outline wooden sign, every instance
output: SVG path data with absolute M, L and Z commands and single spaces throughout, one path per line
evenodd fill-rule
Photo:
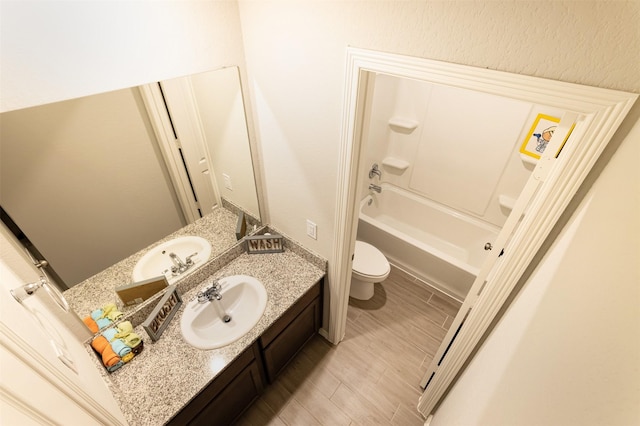
M 119 297 L 126 306 L 128 306 L 140 303 L 168 287 L 168 283 L 165 276 L 160 276 L 137 282 L 126 285 L 117 287 L 115 290 Z
M 245 237 L 247 248 L 247 253 L 250 254 L 275 253 L 282 252 L 284 251 L 284 244 L 283 237 L 279 235 L 261 235 L 257 236 L 249 236 Z
M 182 300 L 177 291 L 176 285 L 172 285 L 152 312 L 142 325 L 149 336 L 154 342 L 158 340 L 182 304 Z
M 243 212 L 240 212 L 237 222 L 235 234 L 238 241 L 243 238 L 246 234 L 247 225 L 246 223 L 245 216 Z

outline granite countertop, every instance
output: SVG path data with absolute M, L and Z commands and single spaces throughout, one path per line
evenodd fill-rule
M 178 284 L 178 290 L 183 300 L 183 304 L 158 341 L 153 343 L 139 322 L 134 322 L 135 330 L 144 340 L 144 350 L 127 364 L 111 374 L 107 373 L 89 346 L 87 347 L 101 373 L 131 426 L 148 425 L 160 425 L 167 422 L 207 385 L 232 361 L 254 342 L 261 334 L 308 290 L 325 275 L 326 262 L 314 258 L 292 242 L 285 240 L 285 252 L 269 254 L 240 254 L 220 268 L 211 263 L 206 265 L 189 279 L 182 280 Z M 197 292 L 206 286 L 211 280 L 238 274 L 250 275 L 261 281 L 267 289 L 268 301 L 264 314 L 255 327 L 239 340 L 222 348 L 210 350 L 201 350 L 188 345 L 183 339 L 180 332 L 180 318 L 188 302 L 194 299 Z
M 139 309 L 139 305 L 125 307 L 115 292 L 116 287 L 131 283 L 131 274 L 136 263 L 150 248 L 179 236 L 192 235 L 203 237 L 211 243 L 212 250 L 210 260 L 216 257 L 238 244 L 235 233 L 238 216 L 225 208 L 216 208 L 212 212 L 136 253 L 65 291 L 64 295 L 75 312 L 82 318 L 88 315 L 94 310 L 103 306 L 107 303 L 116 303 L 118 307 L 125 315 Z
M 64 292 L 65 296 L 76 313 L 82 318 L 108 302 L 114 302 L 125 315 L 119 321 L 130 321 L 144 341 L 144 350 L 128 363 L 113 373 L 108 373 L 88 342 L 86 348 L 131 426 L 146 425 L 160 425 L 168 421 L 205 387 L 231 362 L 247 348 L 276 320 L 326 274 L 326 260 L 320 258 L 285 236 L 285 252 L 266 254 L 247 254 L 243 243 L 236 241 L 235 233 L 237 214 L 225 208 L 218 208 L 208 215 L 162 239 Z M 180 318 L 188 302 L 194 299 L 197 293 L 214 279 L 241 274 L 253 276 L 265 285 L 269 297 L 265 312 L 254 328 L 236 342 L 219 349 L 201 350 L 188 345 L 182 338 L 180 331 Z M 125 307 L 115 292 L 116 287 L 131 282 L 131 273 L 136 263 L 148 249 L 168 240 L 185 235 L 195 235 L 206 239 L 213 245 L 210 259 L 184 275 L 175 284 L 183 300 L 183 304 L 158 341 L 153 343 L 141 325 L 154 309 L 166 290 L 137 305 Z M 276 230 L 264 226 L 256 232 L 280 233 Z

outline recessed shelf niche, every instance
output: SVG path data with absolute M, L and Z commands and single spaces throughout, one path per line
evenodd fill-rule
M 392 157 L 385 157 L 382 161 L 383 166 L 390 169 L 397 174 L 401 174 L 409 167 L 410 163 L 404 160 L 399 159 Z
M 412 132 L 416 129 L 419 124 L 419 122 L 415 120 L 401 117 L 393 117 L 389 119 L 388 123 L 391 129 L 397 132 L 407 134 Z

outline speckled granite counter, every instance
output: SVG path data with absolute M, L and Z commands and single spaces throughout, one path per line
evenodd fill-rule
M 130 424 L 134 426 L 163 424 L 178 412 L 228 365 L 250 345 L 277 319 L 325 274 L 326 262 L 304 253 L 299 246 L 287 241 L 289 247 L 282 253 L 249 255 L 245 253 L 239 255 L 220 269 L 215 271 L 215 265 L 209 264 L 178 284 L 178 288 L 183 300 L 183 304 L 158 342 L 153 344 L 139 324 L 135 330 L 145 341 L 145 349 L 128 364 L 109 375 L 95 356 L 95 362 Z M 251 275 L 261 281 L 267 289 L 268 301 L 264 315 L 252 330 L 241 339 L 223 348 L 211 350 L 199 350 L 185 343 L 180 332 L 180 318 L 187 303 L 195 298 L 196 293 L 212 279 L 237 274 Z
M 149 249 L 161 243 L 180 236 L 191 235 L 203 237 L 211 243 L 212 251 L 210 259 L 213 259 L 227 251 L 237 243 L 235 233 L 237 215 L 224 208 L 218 208 L 209 214 L 191 224 L 186 226 L 116 264 L 65 291 L 64 295 L 70 305 L 81 318 L 88 315 L 94 310 L 109 302 L 115 302 L 121 311 L 126 314 L 138 309 L 140 305 L 124 307 L 114 291 L 116 287 L 127 284 L 131 282 L 131 274 L 136 263 Z
M 125 315 L 118 322 L 128 320 L 135 326 L 135 332 L 144 339 L 144 350 L 127 364 L 110 375 L 87 343 L 87 350 L 131 426 L 164 424 L 179 411 L 254 341 L 326 273 L 326 261 L 308 251 L 285 236 L 285 253 L 246 255 L 244 242 L 237 243 L 235 233 L 237 214 L 225 208 L 218 208 L 203 218 L 177 231 L 64 292 L 65 297 L 76 313 L 82 317 L 109 302 L 114 302 Z M 200 350 L 192 347 L 183 340 L 180 331 L 180 318 L 187 303 L 213 279 L 238 274 L 250 275 L 261 281 L 267 289 L 268 299 L 265 313 L 253 329 L 239 340 L 220 349 Z M 137 305 L 124 307 L 114 291 L 116 287 L 131 282 L 131 273 L 136 263 L 147 250 L 163 242 L 183 235 L 195 235 L 207 239 L 212 245 L 211 258 L 175 283 L 184 303 L 158 341 L 153 344 L 141 325 L 158 303 L 165 291 Z M 267 226 L 257 232 L 280 233 Z

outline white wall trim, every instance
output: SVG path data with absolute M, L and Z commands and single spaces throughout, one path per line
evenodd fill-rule
M 339 342 L 345 334 L 351 266 L 351 254 L 354 248 L 357 217 L 356 186 L 361 143 L 360 139 L 362 114 L 367 73 L 383 73 L 494 94 L 541 104 L 584 115 L 590 115 L 588 124 L 581 134 L 575 134 L 549 170 L 533 199 L 525 217 L 505 246 L 505 254 L 489 274 L 488 282 L 434 378 L 418 403 L 419 411 L 427 417 L 451 384 L 522 274 L 638 96 L 633 94 L 460 65 L 352 48 L 347 48 L 344 106 L 340 151 L 334 245 L 329 271 L 331 279 L 331 301 L 329 336 L 334 343 Z
M 356 204 L 357 190 L 359 183 L 355 173 L 358 169 L 359 163 L 359 145 L 354 147 L 354 141 L 359 138 L 361 131 L 363 114 L 357 114 L 359 107 L 363 107 L 366 99 L 366 90 L 358 90 L 359 80 L 363 78 L 362 87 L 367 87 L 368 76 L 364 73 L 360 74 L 357 58 L 348 51 L 347 55 L 345 96 L 343 100 L 343 116 L 337 182 L 336 225 L 334 233 L 332 257 L 328 264 L 330 295 L 329 329 L 328 334 L 329 340 L 335 344 L 339 343 L 345 335 L 350 282 L 352 269 L 352 261 L 351 256 L 354 251 L 357 216 L 352 213 Z
M 80 387 L 57 369 L 46 359 L 25 342 L 22 338 L 7 327 L 4 323 L 0 322 L 0 343 L 7 350 L 31 368 L 32 370 L 54 386 L 99 423 L 107 425 L 123 425 L 118 418 L 114 416 Z
M 53 422 L 46 414 L 36 409 L 26 401 L 20 398 L 15 397 L 10 391 L 0 384 L 0 400 L 4 402 L 33 420 L 38 424 L 43 425 L 50 425 L 54 426 L 58 423 Z

